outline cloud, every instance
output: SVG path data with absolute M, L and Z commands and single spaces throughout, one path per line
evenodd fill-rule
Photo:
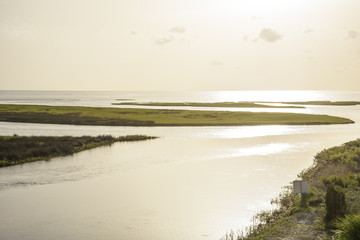
M 157 39 L 154 40 L 154 43 L 158 45 L 164 45 L 169 43 L 173 41 L 173 37 L 171 36 L 166 37 Z
M 175 26 L 170 29 L 169 30 L 170 32 L 175 33 L 183 33 L 187 30 L 182 26 Z
M 211 66 L 222 66 L 224 63 L 222 61 L 218 61 L 214 60 L 214 62 L 213 60 L 211 64 L 213 65 Z
M 260 33 L 259 36 L 259 38 L 267 42 L 275 42 L 281 39 L 282 39 L 282 35 L 281 35 L 277 32 L 274 30 L 267 28 L 263 28 Z
M 311 28 L 308 29 L 303 32 L 306 33 L 306 34 L 314 32 L 315 31 Z
M 257 43 L 259 39 L 260 38 L 255 38 L 251 39 L 246 35 L 244 35 L 242 39 L 244 40 L 242 41 L 248 42 Z
M 358 32 L 354 31 L 349 31 L 348 34 L 348 38 L 353 39 L 357 39 L 360 35 Z

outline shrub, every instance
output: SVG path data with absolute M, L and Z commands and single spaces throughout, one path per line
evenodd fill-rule
M 286 209 L 290 208 L 293 204 L 295 200 L 295 197 L 292 190 L 292 186 L 286 186 L 282 192 L 281 192 L 277 198 L 271 200 L 271 204 L 275 204 L 281 209 Z
M 339 230 L 336 231 L 335 239 L 342 240 L 356 240 L 360 239 L 360 215 L 348 215 L 342 219 L 338 219 L 335 223 L 335 227 Z
M 358 187 L 351 187 L 347 189 L 346 194 L 347 212 L 349 213 L 356 214 L 360 214 L 360 188 Z
M 342 187 L 343 188 L 347 188 L 351 186 L 356 187 L 356 186 L 360 186 L 360 175 L 358 174 L 348 173 L 350 174 L 344 175 L 346 176 L 333 175 L 328 178 L 322 178 L 322 182 L 326 185 L 331 184 Z
M 336 219 L 336 218 L 343 217 L 345 214 L 346 209 L 345 194 L 339 187 L 335 186 L 332 184 L 328 184 L 327 186 L 326 193 L 325 197 L 326 209 L 325 221 L 328 226 L 328 227 L 332 227 L 332 221 Z
M 309 202 L 315 198 L 317 197 L 315 193 L 313 191 L 309 191 L 309 192 L 301 194 L 300 205 L 301 208 L 307 208 L 309 206 Z

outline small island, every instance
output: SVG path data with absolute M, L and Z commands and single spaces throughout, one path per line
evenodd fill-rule
M 91 136 L 74 137 L 66 136 L 59 137 L 39 136 L 0 136 L 0 167 L 6 167 L 35 161 L 48 160 L 54 157 L 71 155 L 71 154 L 101 146 L 111 145 L 116 142 L 123 142 L 147 140 L 157 138 L 143 135 L 132 135 L 121 137 L 113 137 L 109 135 L 102 135 L 93 137 Z
M 15 122 L 58 124 L 85 125 L 120 126 L 244 126 L 267 125 L 312 125 L 335 124 L 344 124 L 355 123 L 351 120 L 346 118 L 324 115 L 289 113 L 266 112 L 220 111 L 154 109 L 128 108 L 85 107 L 63 106 L 25 105 L 20 105 L 2 104 L 0 107 L 0 121 Z

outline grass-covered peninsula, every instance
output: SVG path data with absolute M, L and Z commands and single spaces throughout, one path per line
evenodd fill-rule
M 208 102 L 210 103 L 202 102 L 171 102 L 173 103 L 167 102 L 150 102 L 146 103 L 134 102 L 128 102 L 124 103 L 112 103 L 112 105 L 125 105 L 146 106 L 170 106 L 191 107 L 211 107 L 232 108 L 305 108 L 301 106 L 276 106 L 263 104 L 255 102 Z
M 136 141 L 152 139 L 156 137 L 152 137 L 141 135 L 133 135 L 121 137 L 114 137 L 107 135 L 93 137 L 89 136 L 75 137 L 66 136 L 60 137 L 36 136 L 0 136 L 0 167 L 4 167 L 42 160 L 47 160 L 54 157 L 70 155 L 74 153 L 82 151 L 101 146 L 110 145 L 115 142 Z
M 331 124 L 343 124 L 354 123 L 350 119 L 325 115 L 300 114 L 294 113 L 249 112 L 213 111 L 179 110 L 157 109 L 121 108 L 77 107 L 71 106 L 52 106 L 30 105 L 15 105 L 7 104 L 5 105 L 0 105 L 0 121 L 36 123 L 61 124 L 84 125 L 124 126 L 233 126 L 256 125 L 308 125 Z
M 243 232 L 227 234 L 223 239 L 232 240 L 291 239 L 295 240 L 312 239 L 360 239 L 360 138 L 342 145 L 323 150 L 315 156 L 313 166 L 300 173 L 299 177 L 309 182 L 310 189 L 308 193 L 295 196 L 292 191 L 292 186 L 286 187 L 284 191 L 275 199 L 272 202 L 278 206 L 277 210 L 261 212 L 254 217 L 258 223 L 248 228 L 246 232 L 247 236 Z

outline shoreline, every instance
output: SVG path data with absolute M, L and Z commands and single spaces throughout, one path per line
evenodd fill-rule
M 360 138 L 341 145 L 325 149 L 315 155 L 313 163 L 314 164 L 297 175 L 302 179 L 308 181 L 310 188 L 308 193 L 302 195 L 294 195 L 293 190 L 293 186 L 285 186 L 283 191 L 277 197 L 270 202 L 278 207 L 274 210 L 266 211 L 261 211 L 254 216 L 256 223 L 241 231 L 237 235 L 233 232 L 224 236 L 221 240 L 249 240 L 272 239 L 292 239 L 296 240 L 309 239 L 333 239 L 334 235 L 341 235 L 344 230 L 340 229 L 341 223 L 350 218 L 360 219 Z M 328 200 L 331 196 L 329 192 L 329 188 L 334 188 L 336 192 L 343 195 L 345 200 L 342 204 L 344 211 L 333 216 L 330 214 L 333 209 L 341 209 L 341 207 L 330 207 L 331 201 Z
M 55 157 L 68 156 L 80 152 L 98 147 L 111 145 L 116 142 L 128 142 L 148 140 L 158 138 L 156 137 L 141 135 L 131 135 L 120 137 L 113 137 L 110 135 L 100 135 L 95 137 L 87 136 L 78 137 L 66 136 L 59 137 L 39 136 L 19 136 L 16 135 L 12 136 L 0 136 L 0 143 L 1 147 L 0 154 L 0 168 L 18 165 L 38 161 L 46 161 Z

